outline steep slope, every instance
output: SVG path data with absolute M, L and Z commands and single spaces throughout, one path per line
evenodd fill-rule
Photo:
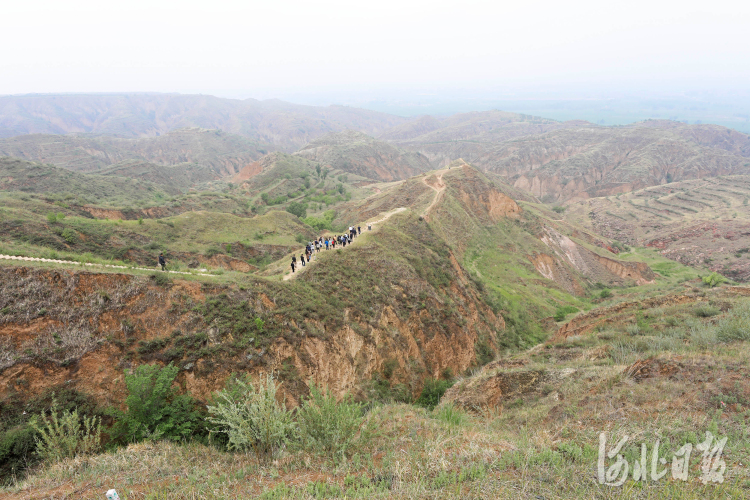
M 358 132 L 349 130 L 344 132 L 329 134 L 309 144 L 295 154 L 338 170 L 381 181 L 401 180 L 431 169 L 428 159 L 418 153 L 407 152 Z
M 267 147 L 242 137 L 215 130 L 193 128 L 171 131 L 157 137 L 126 139 L 100 136 L 80 135 L 67 136 L 35 134 L 19 136 L 0 140 L 0 156 L 12 156 L 45 163 L 49 163 L 75 171 L 94 173 L 127 160 L 134 160 L 168 166 L 190 163 L 197 164 L 219 176 L 232 175 L 267 152 Z
M 352 202 L 339 207 L 335 222 L 345 226 L 403 207 L 416 214 L 449 246 L 455 265 L 467 270 L 468 277 L 485 287 L 486 298 L 511 326 L 506 335 L 499 340 L 502 347 L 515 347 L 532 344 L 544 336 L 545 318 L 552 316 L 557 309 L 564 306 L 581 308 L 591 293 L 601 286 L 627 287 L 651 283 L 655 277 L 649 267 L 643 263 L 620 261 L 611 250 L 612 242 L 575 225 L 566 222 L 543 205 L 515 200 L 511 197 L 515 189 L 499 181 L 493 181 L 475 168 L 463 162 L 454 162 L 451 167 L 424 174 L 397 184 L 361 202 Z
M 370 134 L 376 134 L 408 120 L 391 115 L 341 106 L 319 107 L 296 105 L 276 100 L 265 101 L 224 99 L 205 95 L 157 94 L 67 94 L 63 95 L 32 95 L 0 97 L 0 137 L 39 133 L 46 134 L 90 133 L 130 137 L 157 136 L 179 128 L 194 127 L 217 129 L 289 150 L 294 150 L 327 133 L 349 129 L 357 130 Z

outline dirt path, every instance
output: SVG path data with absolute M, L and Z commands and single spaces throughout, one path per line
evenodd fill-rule
M 367 224 L 374 225 L 383 222 L 395 214 L 400 213 L 406 210 L 406 207 L 400 207 L 389 212 L 384 216 L 378 220 L 365 222 L 363 225 L 365 227 L 365 232 L 361 235 L 355 238 L 352 243 L 346 245 L 346 247 L 341 247 L 344 249 L 348 248 L 358 242 L 360 237 L 368 233 L 366 230 Z M 287 270 L 283 278 L 285 281 L 295 278 L 317 262 L 318 253 L 314 252 L 312 260 L 304 266 L 298 265 L 296 271 L 292 274 L 291 269 Z M 299 252 L 304 254 L 304 249 Z M 321 250 L 321 252 L 326 252 L 326 250 Z
M 442 178 L 443 174 L 447 169 L 443 169 L 435 172 L 436 177 L 437 175 L 437 180 L 434 184 L 427 181 L 431 177 L 426 177 L 421 181 L 427 186 L 436 191 L 434 199 L 422 214 L 422 217 L 426 219 L 428 214 L 433 207 L 438 203 L 442 196 L 447 185 L 444 183 Z
M 0 259 L 34 262 L 43 262 L 82 266 L 96 266 L 119 269 L 130 270 L 157 271 L 160 270 L 157 268 L 146 268 L 125 266 L 91 263 L 84 263 L 73 261 L 59 260 L 55 259 L 39 258 L 15 256 L 0 254 Z M 206 276 L 211 276 L 210 274 L 194 273 L 174 271 L 166 271 L 170 274 L 195 275 Z M 202 271 L 206 271 L 205 269 L 201 269 Z

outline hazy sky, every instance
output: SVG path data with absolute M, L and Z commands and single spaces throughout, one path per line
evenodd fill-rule
M 555 88 L 680 89 L 747 88 L 750 83 L 750 2 L 700 1 L 483 1 L 287 1 L 101 1 L 21 0 L 3 3 L 3 27 L 0 31 L 0 93 L 153 91 L 214 94 L 235 97 L 273 97 L 301 91 L 418 88 L 551 89 Z

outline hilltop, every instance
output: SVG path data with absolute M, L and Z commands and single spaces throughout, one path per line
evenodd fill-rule
M 347 131 L 327 135 L 310 143 L 294 154 L 335 169 L 380 181 L 402 180 L 431 169 L 430 164 L 426 158 L 418 153 L 413 153 L 401 150 L 385 142 L 379 141 L 364 134 L 353 131 Z

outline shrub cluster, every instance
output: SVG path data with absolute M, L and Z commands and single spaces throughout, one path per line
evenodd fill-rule
M 276 400 L 278 387 L 273 375 L 269 374 L 254 385 L 247 376 L 232 379 L 224 390 L 217 392 L 213 404 L 208 405 L 208 421 L 215 425 L 213 431 L 226 434 L 230 449 L 253 451 L 261 461 L 268 461 L 283 447 L 289 446 L 320 453 L 336 458 L 344 457 L 353 446 L 363 422 L 363 407 L 348 397 L 339 402 L 329 390 L 310 385 L 310 395 L 294 413 L 288 410 Z

